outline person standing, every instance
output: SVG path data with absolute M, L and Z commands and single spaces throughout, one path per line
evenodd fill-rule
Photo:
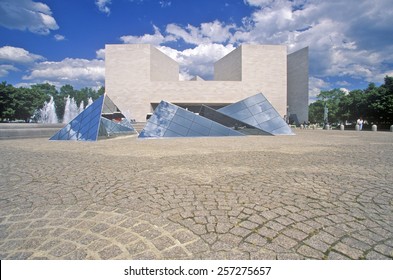
M 363 126 L 363 122 L 364 122 L 361 116 L 357 121 L 357 123 L 359 126 L 359 130 L 361 131 Z

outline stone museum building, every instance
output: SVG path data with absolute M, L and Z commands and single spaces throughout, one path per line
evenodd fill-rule
M 215 109 L 219 109 L 260 93 L 268 100 L 282 118 L 288 118 L 290 123 L 298 124 L 308 120 L 308 47 L 287 55 L 287 47 L 282 45 L 242 45 L 216 62 L 214 66 L 214 80 L 208 81 L 196 77 L 190 81 L 179 81 L 179 64 L 150 44 L 111 44 L 106 45 L 105 80 L 106 93 L 126 116 L 139 122 L 146 122 L 146 117 L 152 113 L 163 100 L 181 108 L 198 113 L 202 105 Z

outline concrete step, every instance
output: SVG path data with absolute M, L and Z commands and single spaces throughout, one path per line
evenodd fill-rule
M 146 124 L 146 122 L 133 122 L 135 123 L 131 123 L 134 128 L 138 133 L 141 132 Z

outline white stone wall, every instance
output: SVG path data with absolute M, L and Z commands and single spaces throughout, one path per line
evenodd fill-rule
M 150 46 L 151 57 L 150 62 L 150 81 L 179 81 L 179 67 L 178 63 L 154 47 L 154 46 Z
M 308 76 L 309 72 L 308 57 L 308 47 L 306 47 L 288 55 L 288 61 L 287 65 L 288 69 L 288 81 L 287 85 L 288 103 L 288 110 L 291 116 L 291 119 L 293 119 L 299 124 L 304 122 L 308 122 L 308 110 L 309 90 L 309 86 L 308 84 L 309 80 Z
M 257 85 L 260 90 L 282 116 L 286 115 L 287 93 L 287 50 L 286 46 L 278 45 L 242 45 L 242 83 Z
M 239 49 L 235 50 L 233 55 L 228 55 L 223 61 L 228 65 L 233 65 L 235 70 L 228 69 L 236 74 L 240 53 L 242 64 L 241 81 L 179 81 L 175 79 L 176 68 L 172 60 L 149 45 L 137 45 L 106 45 L 106 79 L 105 84 L 106 92 L 115 103 L 125 114 L 138 121 L 145 121 L 146 114 L 152 112 L 151 103 L 157 103 L 163 100 L 175 103 L 201 103 L 208 104 L 233 103 L 257 93 L 261 91 L 283 117 L 286 113 L 287 95 L 286 79 L 287 75 L 286 58 L 286 46 L 243 46 Z M 236 79 L 236 75 L 223 73 L 227 78 L 231 75 Z M 150 69 L 153 67 L 158 69 Z
M 219 60 L 214 64 L 214 81 L 242 81 L 242 48 L 241 46 L 236 49 Z

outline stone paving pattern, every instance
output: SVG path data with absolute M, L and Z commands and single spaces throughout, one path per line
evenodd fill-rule
M 32 139 L 0 141 L 0 259 L 393 259 L 393 132 L 320 131 L 298 131 L 296 136 L 262 137 L 196 138 L 145 140 L 130 137 L 89 143 Z

